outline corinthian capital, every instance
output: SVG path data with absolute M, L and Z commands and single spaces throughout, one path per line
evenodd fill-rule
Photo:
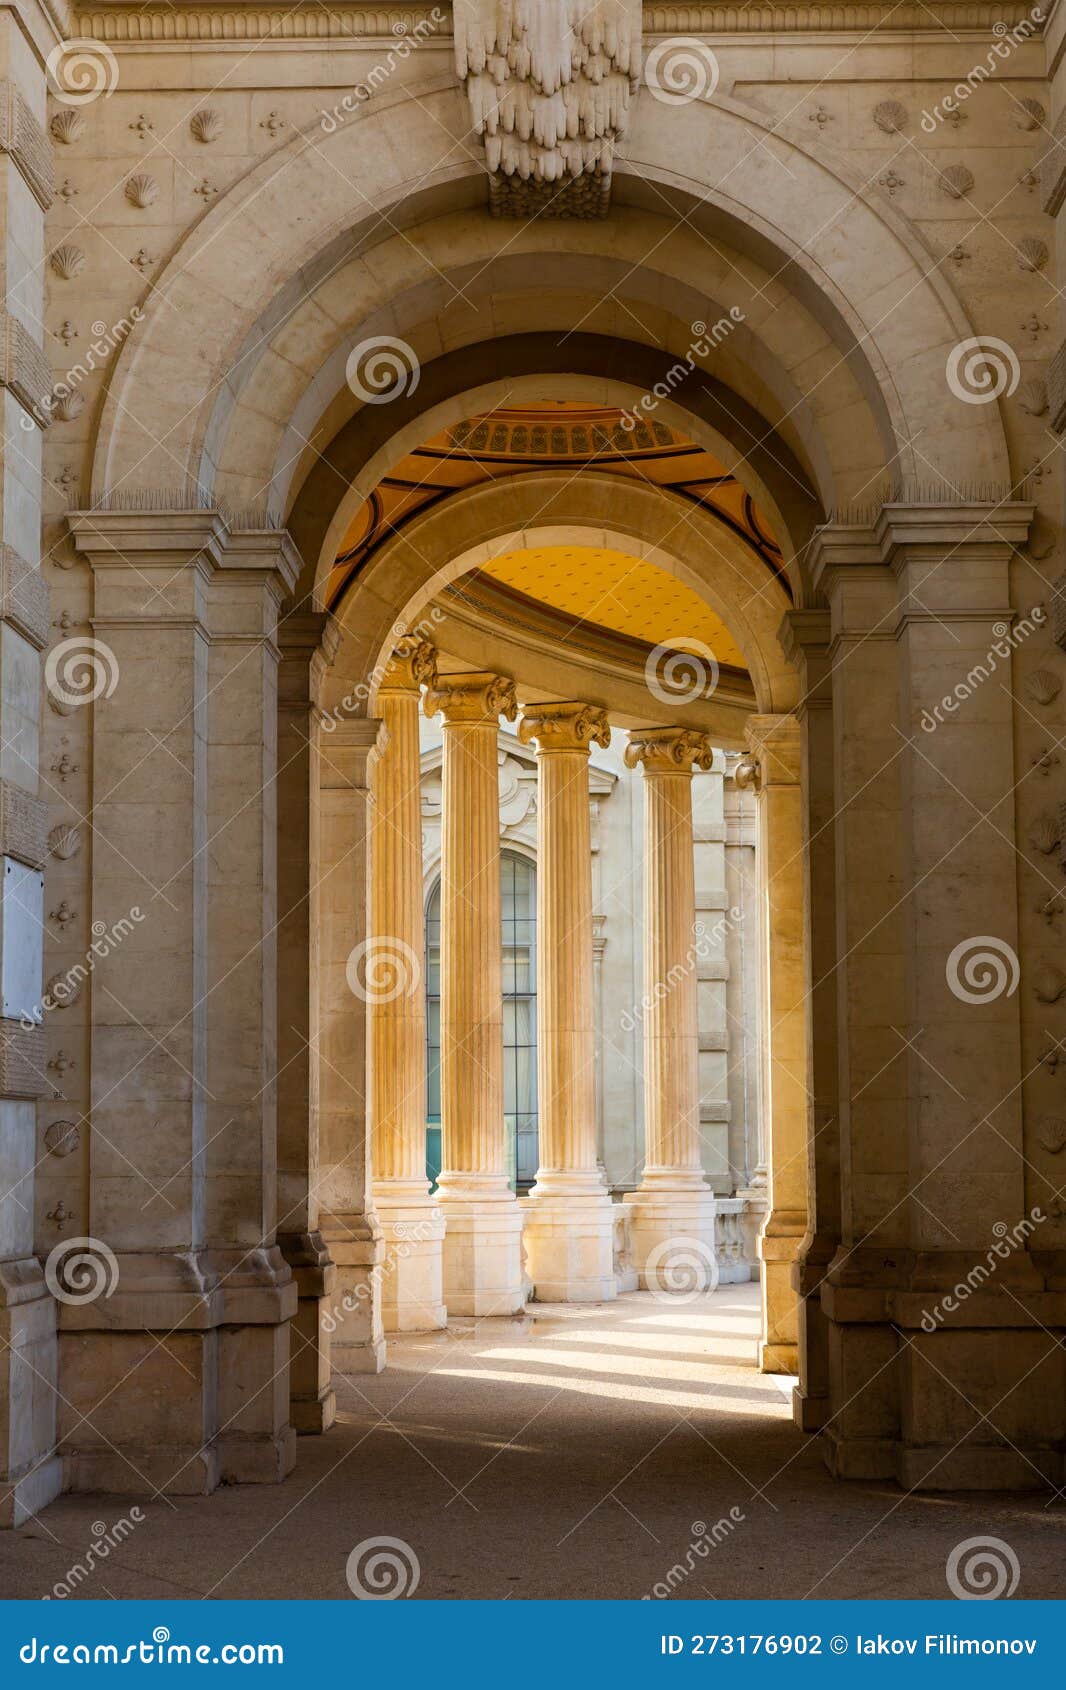
M 707 736 L 692 729 L 666 727 L 632 730 L 624 756 L 625 764 L 631 768 L 640 763 L 647 774 L 668 773 L 691 774 L 694 765 L 702 770 L 710 769 L 713 761 L 713 751 Z
M 436 682 L 437 652 L 431 642 L 417 635 L 405 634 L 398 639 L 384 665 L 378 690 L 382 692 L 417 692 L 423 684 L 431 686 Z
M 427 716 L 440 712 L 446 724 L 457 723 L 477 724 L 496 720 L 500 715 L 511 721 L 517 715 L 518 707 L 514 682 L 507 677 L 490 672 L 475 671 L 437 676 L 424 695 L 424 706 Z
M 518 729 L 518 737 L 525 744 L 535 739 L 539 754 L 561 751 L 588 753 L 593 742 L 605 748 L 610 744 L 610 729 L 605 710 L 594 705 L 568 702 L 545 702 L 525 705 Z

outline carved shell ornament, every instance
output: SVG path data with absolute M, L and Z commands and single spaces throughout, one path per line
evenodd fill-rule
M 203 144 L 210 144 L 221 136 L 223 128 L 222 116 L 215 108 L 205 107 L 194 113 L 190 120 L 190 131 L 194 138 Z
M 138 208 L 145 209 L 157 201 L 160 192 L 158 184 L 152 176 L 144 173 L 137 173 L 126 182 L 124 190 L 125 196 L 129 203 Z
M 1050 1154 L 1059 1154 L 1066 1145 L 1066 1119 L 1052 1115 L 1045 1115 L 1038 1124 L 1036 1137 L 1041 1147 Z
M 880 103 L 875 107 L 873 115 L 876 126 L 887 134 L 901 133 L 908 120 L 907 108 L 899 101 L 889 100 Z
M 1048 813 L 1044 813 L 1036 818 L 1029 832 L 1029 841 L 1034 849 L 1045 855 L 1050 855 L 1058 848 L 1060 841 L 1060 828 L 1057 819 Z
M 78 826 L 61 824 L 52 828 L 48 836 L 48 843 L 51 854 L 61 860 L 68 860 L 77 855 L 81 845 L 81 835 Z
M 975 182 L 973 174 L 965 165 L 957 164 L 948 167 L 939 173 L 938 184 L 943 192 L 953 199 L 961 199 L 971 191 Z
M 1028 237 L 1020 242 L 1017 249 L 1017 262 L 1021 270 L 1034 273 L 1041 271 L 1048 262 L 1049 253 L 1047 245 L 1039 239 Z
M 51 407 L 52 416 L 60 421 L 74 421 L 85 408 L 85 397 L 78 391 L 67 391 L 56 397 Z
M 67 243 L 55 249 L 50 257 L 50 264 L 54 274 L 62 280 L 73 280 L 84 269 L 86 261 L 85 253 L 78 246 Z
M 80 1146 L 80 1134 L 77 1124 L 73 1121 L 61 1119 L 51 1123 L 44 1133 L 44 1144 L 49 1153 L 60 1158 L 67 1157 Z
M 1018 401 L 1020 408 L 1028 414 L 1035 417 L 1043 416 L 1048 411 L 1048 400 L 1046 384 L 1041 378 L 1034 378 L 1024 382 L 1019 390 Z
M 1049 1004 L 1057 1002 L 1066 990 L 1066 975 L 1055 965 L 1045 961 L 1037 968 L 1033 982 L 1033 989 L 1039 1002 Z
M 82 133 L 85 127 L 85 118 L 81 111 L 73 107 L 68 107 L 52 116 L 50 127 L 50 131 L 54 139 L 61 144 L 72 145 Z
M 1056 672 L 1046 669 L 1040 669 L 1031 674 L 1025 682 L 1025 689 L 1028 695 L 1035 703 L 1045 706 L 1050 705 L 1058 696 L 1062 687 L 1062 680 Z
M 1027 97 L 1016 101 L 1012 113 L 1012 121 L 1015 127 L 1028 133 L 1043 126 L 1046 121 L 1046 111 L 1039 101 Z

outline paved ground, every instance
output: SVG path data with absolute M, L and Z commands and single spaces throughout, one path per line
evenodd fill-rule
M 417 1598 L 629 1598 L 669 1589 L 675 1597 L 948 1597 L 944 1566 L 953 1547 L 968 1537 L 992 1534 L 1008 1542 L 1021 1565 L 1018 1597 L 1062 1597 L 1066 1504 L 1040 1495 L 904 1497 L 893 1485 L 836 1485 L 825 1475 L 818 1443 L 795 1432 L 781 1382 L 755 1372 L 756 1287 L 743 1285 L 679 1308 L 639 1293 L 593 1308 L 540 1307 L 532 1320 L 484 1322 L 435 1337 L 390 1345 L 390 1367 L 381 1377 L 338 1379 L 339 1423 L 326 1437 L 300 1439 L 297 1472 L 282 1486 L 226 1487 L 210 1497 L 144 1504 L 145 1522 L 78 1587 L 82 1597 L 349 1597 L 345 1568 L 354 1546 L 377 1537 L 400 1539 L 404 1569 L 418 1558 Z M 62 1498 L 18 1533 L 0 1533 L 0 1592 L 39 1598 L 85 1553 L 97 1521 L 112 1526 L 134 1499 Z

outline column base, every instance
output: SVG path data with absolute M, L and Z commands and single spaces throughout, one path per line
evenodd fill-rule
M 329 1337 L 331 1365 L 336 1374 L 378 1373 L 385 1365 L 386 1351 L 381 1314 L 381 1282 L 384 1271 L 385 1245 L 376 1213 L 323 1217 L 322 1235 L 338 1273 L 333 1296 L 322 1320 Z
M 666 1296 L 692 1296 L 715 1289 L 718 1282 L 718 1264 L 715 1245 L 716 1199 L 697 1171 L 648 1169 L 638 1189 L 624 1198 L 630 1217 L 630 1241 L 640 1288 Z
M 221 1482 L 279 1482 L 291 1471 L 295 1457 L 295 1432 L 289 1418 L 289 1323 L 297 1308 L 296 1286 L 277 1248 L 167 1254 L 131 1253 L 115 1257 L 114 1289 L 87 1302 L 59 1302 L 60 1348 L 59 1442 L 67 1488 L 76 1491 L 108 1490 L 116 1494 L 205 1494 Z
M 764 1230 L 759 1239 L 758 1250 L 761 1262 L 762 1310 L 765 1339 L 760 1348 L 760 1370 L 767 1373 L 794 1374 L 799 1373 L 799 1299 L 793 1284 L 793 1271 L 806 1235 L 806 1215 L 771 1210 Z
M 336 1403 L 331 1374 L 330 1336 L 323 1321 L 336 1287 L 336 1270 L 319 1232 L 279 1235 L 278 1245 L 297 1285 L 297 1312 L 290 1326 L 289 1400 L 291 1420 L 297 1434 L 317 1434 L 327 1431 L 335 1419 Z
M 62 1462 L 55 1452 L 56 1434 L 55 1387 L 57 1360 L 56 1304 L 46 1286 L 40 1263 L 34 1256 L 0 1265 L 0 1457 L 0 1527 L 17 1527 L 52 1501 L 63 1488 Z
M 443 1297 L 450 1315 L 483 1318 L 514 1315 L 524 1310 L 526 1298 L 522 1258 L 523 1213 L 503 1176 L 476 1176 L 442 1173 L 438 1185 L 438 1203 L 446 1221 L 443 1248 Z
M 374 1202 L 386 1249 L 381 1283 L 381 1306 L 384 1331 L 426 1332 L 446 1328 L 448 1314 L 442 1296 L 444 1216 L 435 1199 L 431 1198 L 426 1180 L 417 1182 L 399 1181 L 374 1182 Z
M 538 1174 L 537 1183 L 519 1206 L 524 1215 L 523 1247 L 536 1301 L 544 1302 L 596 1302 L 614 1299 L 618 1289 L 614 1266 L 615 1206 L 596 1172 L 584 1175 Z

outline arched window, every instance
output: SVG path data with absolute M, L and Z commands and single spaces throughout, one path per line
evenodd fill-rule
M 501 854 L 501 936 L 503 971 L 504 1102 L 508 1169 L 512 1184 L 522 1188 L 534 1183 L 538 1158 L 536 1056 L 536 873 L 528 859 L 506 851 Z M 438 877 L 428 901 L 426 921 L 427 1040 L 427 1175 L 434 1184 L 441 1167 L 440 1004 L 441 885 Z

